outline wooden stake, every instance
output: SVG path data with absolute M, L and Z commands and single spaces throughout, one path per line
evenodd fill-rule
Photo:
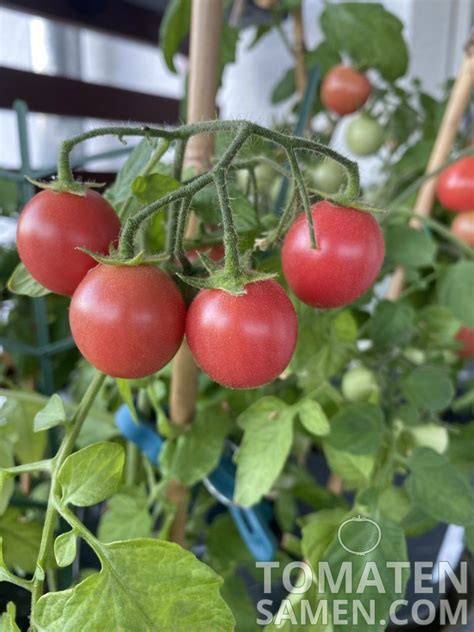
M 466 53 L 457 78 L 452 90 L 440 128 L 427 165 L 425 173 L 430 173 L 440 167 L 448 158 L 463 115 L 469 102 L 474 84 L 474 42 L 472 35 L 466 47 Z M 431 214 L 435 199 L 437 178 L 432 177 L 425 181 L 419 191 L 414 208 L 414 213 L 428 218 Z M 399 266 L 395 271 L 386 297 L 393 301 L 397 300 L 403 289 L 405 278 L 405 270 Z M 420 220 L 413 218 L 410 222 L 411 226 L 419 229 L 421 225 Z
M 304 55 L 305 53 L 304 30 L 302 10 L 302 6 L 300 4 L 293 12 L 293 28 L 294 36 L 293 51 L 295 63 L 295 81 L 297 90 L 300 96 L 303 97 L 306 87 L 306 72 Z
M 217 77 L 220 58 L 220 40 L 223 11 L 223 0 L 193 0 L 191 12 L 190 48 L 187 123 L 192 123 L 216 118 L 216 105 Z M 170 420 L 176 425 L 185 426 L 190 424 L 194 415 L 197 390 L 198 371 L 186 342 L 184 341 L 174 360 L 170 397 Z M 185 166 L 192 166 L 198 173 L 209 169 L 213 152 L 213 137 L 209 134 L 201 134 L 192 137 L 187 144 L 185 159 Z M 174 481 L 168 490 L 168 497 L 178 508 L 170 533 L 170 539 L 184 545 L 188 502 L 186 489 Z M 191 213 L 188 223 L 186 234 L 187 238 L 192 238 L 197 228 L 197 218 Z

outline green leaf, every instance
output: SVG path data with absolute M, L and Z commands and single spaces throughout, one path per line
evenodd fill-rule
M 16 267 L 9 280 L 8 279 L 7 287 L 12 293 L 29 296 L 30 297 L 39 297 L 44 296 L 50 293 L 50 291 L 38 283 L 29 273 L 23 264 L 24 263 L 19 263 Z
M 251 506 L 260 500 L 262 496 L 268 492 L 282 470 L 291 448 L 293 436 L 293 424 L 294 410 L 276 397 L 264 397 L 257 401 L 241 414 L 238 421 L 245 432 L 237 456 L 237 466 L 236 487 L 234 499 L 237 503 L 246 506 Z
M 121 630 L 175 632 L 208 632 L 214 630 L 221 632 L 230 632 L 235 628 L 233 616 L 219 593 L 223 580 L 192 554 L 173 543 L 149 539 L 138 539 L 99 545 L 103 556 L 102 571 L 91 575 L 71 589 L 59 592 L 51 592 L 41 597 L 35 610 L 34 623 L 39 629 L 51 632 L 75 632 L 83 628 L 85 619 L 90 630 Z
M 369 482 L 375 463 L 374 457 L 370 455 L 357 455 L 335 449 L 327 443 L 324 446 L 324 452 L 329 466 L 332 471 L 343 479 L 349 489 L 361 487 L 365 486 Z
M 234 62 L 236 58 L 236 54 L 239 36 L 239 30 L 231 26 L 224 21 L 222 25 L 220 53 L 220 66 L 219 77 L 220 77 L 226 65 Z
M 69 566 L 75 559 L 77 551 L 77 540 L 78 534 L 75 529 L 73 529 L 65 533 L 60 534 L 54 541 L 54 553 L 57 564 L 61 567 Z
M 331 431 L 325 441 L 335 449 L 359 455 L 371 454 L 377 451 L 381 444 L 384 431 L 384 418 L 382 410 L 374 404 L 362 403 L 348 405 L 340 410 L 331 420 Z
M 16 605 L 12 602 L 8 602 L 6 607 L 6 611 L 1 615 L 0 626 L 0 632 L 21 632 L 21 630 L 16 623 Z
M 58 425 L 66 423 L 66 413 L 63 402 L 59 395 L 55 394 L 50 397 L 50 398 L 44 408 L 37 413 L 34 418 L 34 431 L 37 432 L 49 429 Z
M 229 417 L 220 404 L 214 404 L 203 408 L 199 410 L 190 430 L 175 439 L 167 441 L 160 456 L 160 466 L 164 475 L 169 478 L 181 481 L 185 486 L 191 486 L 205 477 L 217 466 L 224 446 L 224 441 L 229 429 Z
M 410 305 L 399 302 L 392 302 L 387 300 L 383 300 L 378 304 L 371 320 L 369 324 L 371 337 L 375 345 L 380 346 L 392 346 L 396 347 L 405 346 L 414 334 L 416 313 Z
M 253 565 L 254 560 L 252 556 L 249 552 L 230 514 L 227 512 L 217 516 L 212 522 L 207 533 L 206 539 L 207 553 L 211 566 L 218 572 L 223 575 L 232 571 L 241 564 L 246 564 Z
M 47 399 L 41 396 L 24 391 L 4 390 L 0 388 L 0 437 L 10 440 L 14 446 L 14 455 L 21 465 L 43 459 L 47 443 L 47 433 L 35 434 L 34 430 L 33 419 L 37 412 L 46 405 Z
M 448 267 L 443 275 L 439 279 L 437 288 L 438 292 L 439 302 L 450 309 L 456 318 L 458 318 L 465 326 L 474 327 L 474 293 L 473 289 L 474 269 L 474 262 L 461 261 Z
M 412 505 L 411 499 L 404 488 L 391 486 L 383 490 L 378 499 L 378 507 L 383 516 L 399 524 L 410 512 Z
M 474 525 L 474 490 L 463 475 L 449 462 L 448 458 L 428 448 L 416 448 L 409 459 L 409 465 L 411 473 L 405 484 L 407 490 L 414 502 L 423 508 L 424 513 L 438 521 L 457 524 L 464 526 Z
M 354 64 L 364 69 L 375 68 L 387 81 L 394 81 L 405 74 L 408 64 L 408 51 L 402 34 L 403 24 L 396 16 L 390 13 L 380 4 L 370 3 L 345 2 L 327 5 L 321 15 L 320 24 L 326 38 L 334 48 L 349 55 Z
M 148 510 L 148 500 L 143 488 L 138 488 L 124 493 L 119 493 L 110 498 L 107 503 L 107 508 L 101 517 L 98 529 L 98 537 L 103 542 L 110 542 L 151 536 L 153 525 L 153 519 Z
M 36 565 L 36 561 L 39 549 L 42 531 L 42 524 L 33 520 L 27 520 L 18 508 L 9 507 L 0 519 L 0 537 L 2 541 L 3 553 L 5 563 L 9 568 L 20 569 L 25 572 L 34 572 Z
M 401 389 L 403 394 L 410 403 L 420 410 L 424 410 L 432 412 L 438 412 L 448 407 L 454 395 L 454 387 L 446 371 L 440 367 L 420 366 L 409 373 L 401 382 Z
M 232 200 L 232 208 L 235 214 L 235 225 L 238 233 L 245 233 L 257 229 L 259 226 L 259 221 L 257 213 L 253 205 L 244 197 L 237 197 Z
M 417 314 L 418 326 L 424 339 L 428 347 L 435 345 L 443 347 L 447 346 L 452 343 L 455 335 L 459 329 L 459 322 L 448 308 L 441 305 L 431 304 L 421 309 Z
M 350 310 L 344 310 L 336 315 L 331 324 L 331 327 L 334 334 L 339 341 L 349 343 L 357 340 L 358 330 L 357 322 Z
M 302 548 L 304 559 L 308 561 L 313 568 L 317 568 L 317 563 L 323 559 L 323 555 L 326 549 L 331 543 L 336 533 L 339 526 L 342 522 L 348 513 L 343 509 L 337 508 L 335 509 L 323 510 L 311 515 L 302 530 Z
M 174 55 L 178 50 L 181 43 L 188 33 L 190 28 L 191 6 L 191 0 L 170 0 L 167 4 L 166 11 L 161 22 L 159 37 L 159 44 L 163 54 L 165 62 L 169 70 L 175 73 L 177 72 L 173 61 Z
M 308 432 L 317 436 L 322 436 L 327 435 L 330 431 L 330 426 L 327 417 L 319 404 L 313 400 L 307 399 L 303 399 L 297 406 L 298 414 L 301 422 Z
M 403 598 L 410 573 L 408 568 L 401 568 L 402 582 L 399 588 L 396 584 L 396 575 L 392 569 L 387 567 L 387 562 L 402 562 L 406 564 L 408 560 L 405 535 L 399 526 L 385 519 L 377 519 L 376 523 L 380 530 L 381 541 L 376 545 L 379 532 L 376 526 L 364 516 L 348 516 L 345 523 L 340 529 L 323 556 L 334 579 L 339 576 L 344 563 L 350 563 L 351 579 L 347 592 L 343 580 L 338 590 L 326 591 L 325 595 L 329 602 L 329 611 L 335 606 L 334 602 L 341 600 L 347 613 L 347 621 L 352 621 L 357 614 L 357 606 L 363 606 L 368 613 L 374 607 L 376 624 L 370 626 L 371 632 L 383 632 L 386 628 L 390 606 L 395 600 Z M 354 551 L 368 551 L 373 545 L 375 549 L 363 555 L 356 555 L 348 552 L 340 543 Z M 381 580 L 378 586 L 373 582 L 375 570 L 367 573 L 370 567 L 375 568 Z M 344 632 L 348 626 L 334 625 L 334 632 Z M 383 585 L 383 591 L 379 589 Z
M 276 104 L 281 102 L 291 97 L 296 91 L 295 72 L 293 68 L 288 69 L 283 76 L 275 86 L 272 91 L 271 100 L 272 104 Z
M 58 475 L 58 480 L 62 488 L 62 502 L 71 503 L 77 506 L 87 506 L 99 503 L 116 492 L 121 482 L 122 474 L 125 458 L 124 450 L 121 445 L 109 442 L 103 442 L 90 445 L 67 457 L 60 469 Z
M 133 395 L 131 385 L 129 380 L 121 378 L 115 378 L 119 393 L 125 403 L 128 407 L 134 421 L 138 422 L 138 417 L 137 413 L 133 399 Z
M 341 62 L 341 58 L 337 50 L 327 41 L 322 41 L 314 50 L 308 51 L 305 55 L 305 65 L 308 70 L 312 69 L 315 64 L 319 64 L 321 77 L 322 76 L 327 73 L 329 69 Z
M 148 204 L 157 200 L 167 194 L 178 189 L 181 185 L 177 180 L 170 176 L 160 173 L 154 173 L 149 175 L 143 176 L 140 175 L 136 177 L 132 184 L 132 191 L 141 203 Z
M 427 233 L 405 225 L 393 225 L 388 227 L 385 236 L 386 254 L 387 260 L 395 264 L 416 268 L 429 266 L 433 264 L 437 250 L 436 243 Z

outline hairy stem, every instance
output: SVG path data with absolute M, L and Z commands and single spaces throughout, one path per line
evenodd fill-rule
M 317 245 L 310 202 L 306 186 L 296 157 L 294 153 L 290 151 L 288 154 L 288 158 L 293 177 L 298 189 L 303 205 L 306 216 L 308 226 L 310 242 L 310 246 L 312 249 L 316 249 Z
M 43 592 L 44 582 L 44 573 L 48 554 L 54 534 L 58 513 L 55 504 L 55 499 L 57 484 L 57 475 L 62 465 L 74 448 L 74 445 L 85 420 L 96 397 L 105 380 L 105 375 L 97 373 L 85 393 L 67 430 L 57 453 L 53 460 L 53 465 L 49 497 L 37 561 L 37 569 L 33 578 L 31 615 L 33 619 L 36 604 Z

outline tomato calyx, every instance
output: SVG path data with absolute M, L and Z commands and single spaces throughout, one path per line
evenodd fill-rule
M 163 263 L 169 259 L 169 254 L 163 253 L 156 255 L 151 255 L 143 250 L 139 251 L 134 257 L 126 259 L 118 255 L 116 251 L 113 252 L 109 255 L 104 255 L 90 250 L 84 247 L 78 247 L 77 249 L 88 255 L 100 264 L 115 266 L 134 267 L 142 265 L 155 265 Z
M 25 176 L 28 181 L 37 188 L 44 190 L 51 190 L 60 193 L 69 193 L 83 197 L 85 196 L 88 189 L 103 188 L 106 183 L 101 183 L 89 181 L 68 181 L 59 179 L 55 179 L 47 181 L 41 181 Z
M 247 294 L 245 286 L 251 283 L 271 279 L 276 277 L 277 273 L 267 273 L 250 269 L 250 262 L 251 252 L 246 253 L 241 259 L 241 271 L 230 272 L 204 254 L 198 251 L 198 257 L 202 265 L 210 275 L 204 278 L 187 275 L 177 272 L 177 276 L 185 283 L 198 289 L 218 289 L 237 296 Z

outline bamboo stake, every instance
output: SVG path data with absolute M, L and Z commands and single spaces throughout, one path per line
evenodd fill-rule
M 192 123 L 215 118 L 216 110 L 215 103 L 219 62 L 220 39 L 223 10 L 222 0 L 193 0 L 191 11 L 189 74 L 187 123 Z M 170 400 L 170 418 L 173 423 L 182 427 L 190 424 L 194 414 L 197 391 L 198 370 L 185 340 L 173 361 Z M 213 137 L 209 133 L 192 136 L 187 145 L 184 165 L 193 167 L 197 173 L 210 169 L 213 150 Z M 177 510 L 170 534 L 170 539 L 184 545 L 187 513 L 187 493 L 184 487 L 175 481 L 168 487 L 168 498 L 176 505 Z M 197 218 L 191 213 L 188 223 L 186 234 L 187 238 L 192 238 L 197 231 Z
M 466 53 L 451 93 L 441 125 L 426 168 L 425 174 L 433 172 L 441 166 L 448 158 L 463 115 L 469 102 L 474 83 L 474 32 L 466 46 Z M 419 191 L 414 208 L 414 213 L 427 217 L 431 215 L 432 210 L 435 199 L 437 178 L 429 178 L 422 186 Z M 405 270 L 399 266 L 395 271 L 386 297 L 392 301 L 397 300 L 401 293 L 405 282 Z M 412 227 L 419 229 L 421 225 L 420 220 L 414 218 L 409 222 Z

